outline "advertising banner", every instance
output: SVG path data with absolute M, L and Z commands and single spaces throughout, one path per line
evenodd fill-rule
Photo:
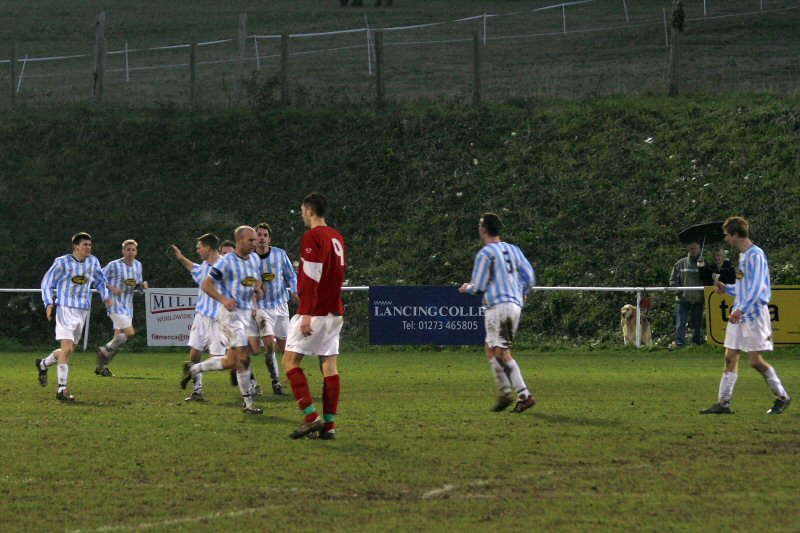
M 770 312 L 774 344 L 800 344 L 800 286 L 772 286 L 772 299 L 768 306 Z M 708 341 L 720 345 L 724 344 L 726 327 L 730 316 L 735 298 L 726 294 L 716 294 L 712 287 L 705 287 L 707 333 Z
M 147 346 L 186 346 L 193 321 L 196 301 L 198 292 L 198 288 L 150 288 L 145 290 L 146 308 Z
M 371 286 L 369 290 L 370 322 L 370 343 L 374 345 L 409 345 L 422 344 L 445 345 L 483 345 L 485 338 L 484 311 L 480 297 L 458 293 L 457 286 Z

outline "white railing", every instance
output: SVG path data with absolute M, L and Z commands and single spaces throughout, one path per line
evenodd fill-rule
M 579 287 L 563 286 L 538 286 L 531 289 L 533 291 L 540 291 L 544 292 L 551 291 L 576 292 L 611 292 L 636 293 L 636 307 L 637 317 L 639 317 L 641 311 L 642 293 L 651 292 L 703 291 L 705 287 L 700 286 L 684 287 L 648 287 L 644 286 L 616 287 L 601 287 L 583 286 Z M 0 288 L 0 293 L 41 293 L 41 289 L 28 289 Z M 343 286 L 342 290 L 348 292 L 361 292 L 369 290 L 370 286 Z M 86 320 L 83 345 L 84 351 L 87 350 L 90 321 L 90 315 Z M 636 339 L 635 343 L 636 347 L 641 347 L 641 321 L 637 319 L 636 328 Z M 92 289 L 93 294 L 98 291 Z

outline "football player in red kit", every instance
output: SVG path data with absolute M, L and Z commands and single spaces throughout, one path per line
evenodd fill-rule
M 326 440 L 335 439 L 335 419 L 340 393 L 340 381 L 337 365 L 339 350 L 339 337 L 343 322 L 344 309 L 341 294 L 346 271 L 346 254 L 345 241 L 339 232 L 326 224 L 327 201 L 321 194 L 313 193 L 304 198 L 301 208 L 302 218 L 308 230 L 303 237 L 298 282 L 299 307 L 290 324 L 283 361 L 284 368 L 291 387 L 304 416 L 304 423 L 289 436 L 296 439 L 313 433 Z M 322 416 L 316 410 L 306 377 L 300 364 L 305 355 L 318 355 L 324 382 L 322 392 L 323 411 Z

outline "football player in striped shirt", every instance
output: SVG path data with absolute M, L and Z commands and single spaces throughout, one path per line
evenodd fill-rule
M 138 254 L 138 243 L 131 238 L 122 243 L 122 258 L 109 262 L 103 269 L 114 294 L 112 307 L 108 309 L 108 315 L 112 321 L 114 329 L 114 337 L 104 345 L 97 348 L 98 364 L 94 374 L 104 377 L 112 377 L 113 375 L 108 366 L 119 350 L 136 333 L 132 324 L 133 314 L 133 295 L 136 290 L 148 288 L 148 283 L 143 280 L 142 265 L 136 258 Z
M 41 285 L 42 295 L 48 321 L 55 319 L 56 340 L 60 342 L 60 349 L 55 350 L 43 359 L 36 359 L 35 363 L 38 371 L 38 379 L 41 386 L 46 386 L 48 382 L 48 367 L 57 364 L 58 386 L 56 399 L 62 401 L 70 401 L 74 400 L 68 389 L 69 361 L 80 339 L 91 305 L 91 287 L 97 289 L 109 309 L 113 305 L 107 280 L 96 257 L 92 255 L 92 237 L 87 233 L 80 232 L 72 236 L 72 253 L 57 258 L 44 276 Z
M 485 308 L 486 352 L 500 391 L 499 399 L 492 411 L 499 412 L 507 408 L 516 399 L 513 393 L 515 389 L 517 401 L 513 412 L 520 413 L 534 406 L 536 401 L 526 385 L 518 365 L 511 353 L 513 338 L 517 330 L 522 309 L 529 291 L 535 284 L 535 270 L 517 246 L 502 241 L 500 234 L 502 222 L 495 213 L 486 213 L 480 219 L 479 232 L 484 245 L 476 257 L 471 282 L 462 285 L 458 291 L 482 296 Z
M 207 350 L 213 357 L 224 357 L 226 352 L 226 345 L 217 320 L 217 315 L 220 307 L 219 303 L 201 289 L 199 289 L 195 312 L 188 343 L 190 350 L 190 362 L 195 363 L 200 363 L 202 353 Z M 177 246 L 172 245 L 176 258 L 191 274 L 193 279 L 198 286 L 208 277 L 211 269 L 222 259 L 218 250 L 219 238 L 210 232 L 197 238 L 196 250 L 203 263 L 198 265 L 185 257 Z M 198 373 L 193 379 L 193 392 L 185 401 L 204 401 L 202 373 Z
M 304 423 L 289 436 L 296 439 L 311 434 L 318 434 L 320 439 L 330 440 L 336 437 L 335 422 L 340 394 L 340 379 L 337 366 L 339 350 L 339 337 L 343 322 L 344 309 L 341 294 L 346 271 L 346 253 L 345 242 L 341 234 L 326 223 L 327 201 L 321 194 L 313 193 L 305 197 L 301 206 L 301 212 L 304 223 L 309 229 L 302 237 L 301 267 L 298 276 L 299 307 L 296 315 L 291 319 L 283 362 L 292 389 L 304 417 Z M 322 397 L 323 405 L 323 417 L 318 414 L 314 405 L 307 378 L 300 366 L 305 355 L 318 355 L 323 379 Z
M 205 371 L 229 369 L 236 367 L 238 384 L 244 401 L 243 412 L 251 414 L 262 414 L 263 410 L 254 406 L 250 389 L 250 337 L 258 338 L 258 330 L 255 319 L 257 307 L 256 299 L 261 297 L 261 262 L 255 253 L 256 233 L 252 227 L 241 226 L 235 230 L 236 248 L 234 252 L 228 254 L 212 267 L 207 278 L 202 282 L 201 289 L 221 305 L 217 318 L 221 329 L 227 340 L 227 352 L 225 357 L 212 357 L 203 363 L 193 364 L 187 361 L 184 365 L 184 372 L 180 384 L 184 389 L 191 378 Z
M 283 249 L 271 246 L 272 232 L 268 224 L 262 222 L 256 226 L 257 238 L 256 251 L 262 263 L 262 284 L 263 298 L 258 300 L 257 322 L 259 327 L 259 333 L 266 352 L 265 362 L 271 376 L 273 393 L 277 395 L 284 395 L 276 358 L 276 347 L 284 354 L 289 322 L 289 313 L 288 302 L 290 297 L 297 301 L 297 274 L 287 254 Z M 254 345 L 254 353 L 260 353 L 260 344 Z
M 715 291 L 720 294 L 725 293 L 735 297 L 725 334 L 725 369 L 719 387 L 718 402 L 699 413 L 704 414 L 733 414 L 730 406 L 734 387 L 738 377 L 739 352 L 743 351 L 748 353 L 750 365 L 761 373 L 775 397 L 774 404 L 766 414 L 780 414 L 789 406 L 791 399 L 775 370 L 762 356 L 761 352 L 773 350 L 771 320 L 768 304 L 771 298 L 771 285 L 767 259 L 763 250 L 754 244 L 750 237 L 749 223 L 741 217 L 730 217 L 723 223 L 724 241 L 740 252 L 735 284 L 727 285 L 719 281 L 715 282 Z

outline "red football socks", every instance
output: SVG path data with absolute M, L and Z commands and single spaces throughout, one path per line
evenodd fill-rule
M 319 416 L 313 404 L 313 399 L 309 387 L 307 378 L 301 368 L 297 367 L 287 372 L 287 378 L 289 379 L 292 390 L 300 408 L 303 412 L 305 416 L 305 423 L 313 422 Z
M 325 429 L 330 430 L 335 428 L 335 416 L 337 412 L 340 393 L 340 377 L 338 373 L 336 375 L 325 377 L 323 387 L 323 412 L 325 423 Z

